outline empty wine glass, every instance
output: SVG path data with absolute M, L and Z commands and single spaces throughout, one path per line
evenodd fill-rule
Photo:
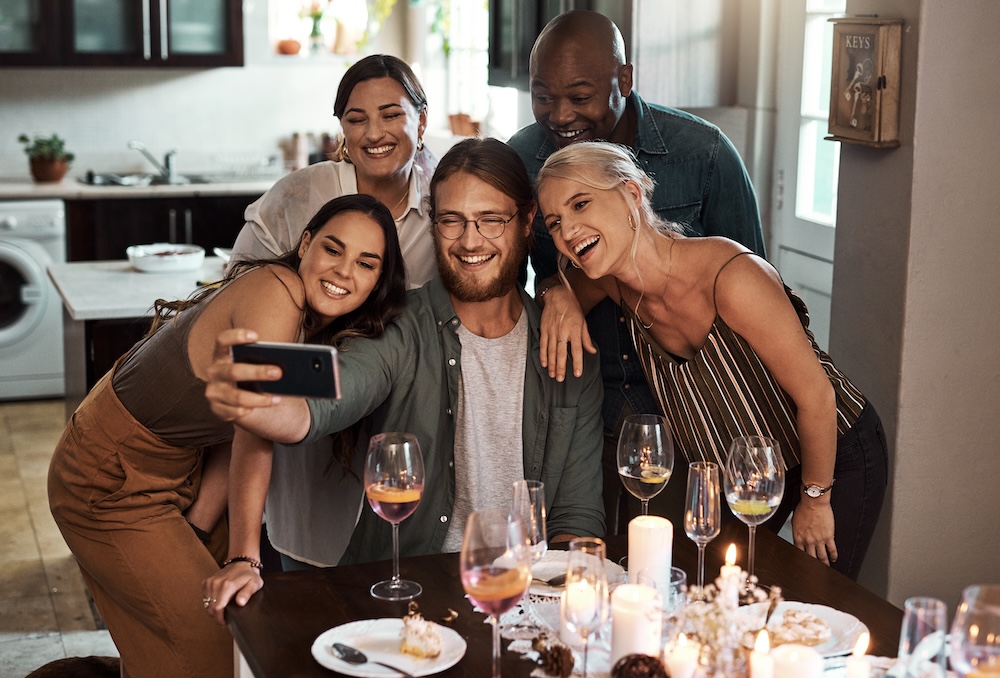
M 566 585 L 561 598 L 560 610 L 563 623 L 568 630 L 579 635 L 583 645 L 583 676 L 587 674 L 589 636 L 606 622 L 608 613 L 608 582 L 605 568 L 606 550 L 605 544 L 600 538 L 581 538 L 571 539 L 567 561 Z
M 698 546 L 698 564 L 697 587 L 704 587 L 704 557 L 706 545 L 720 533 L 721 525 L 721 508 L 719 467 L 716 463 L 708 461 L 699 461 L 690 463 L 688 472 L 684 520 L 685 534 Z
M 374 435 L 370 441 L 365 462 L 364 477 L 365 493 L 369 504 L 378 515 L 392 524 L 393 546 L 393 573 L 391 579 L 378 582 L 371 587 L 371 595 L 379 599 L 396 601 L 413 599 L 421 594 L 422 588 L 418 582 L 400 579 L 399 570 L 399 544 L 398 533 L 399 523 L 415 511 L 421 498 L 424 482 L 424 465 L 416 436 L 406 433 L 391 432 Z
M 531 547 L 532 560 L 536 562 L 544 555 L 547 549 L 546 526 L 546 516 L 544 482 L 535 480 L 520 480 L 513 483 L 512 512 L 520 516 L 524 525 Z
M 672 438 L 665 419 L 661 416 L 644 414 L 626 416 L 619 438 L 617 450 L 617 463 L 619 475 L 625 488 L 633 495 L 641 501 L 642 515 L 648 514 L 648 501 L 663 490 L 672 473 L 674 461 L 674 448 Z
M 733 513 L 749 527 L 747 572 L 750 577 L 754 576 L 755 528 L 772 516 L 781 502 L 785 483 L 784 464 L 781 456 L 778 442 L 771 438 L 756 436 L 742 436 L 734 439 L 730 445 L 724 473 L 724 489 L 727 502 Z
M 943 678 L 946 674 L 946 658 L 947 608 L 942 600 L 931 597 L 916 596 L 906 599 L 897 656 L 904 666 L 901 678 Z
M 500 644 L 499 619 L 502 614 L 515 606 L 523 597 L 531 581 L 531 558 L 529 542 L 521 519 L 509 511 L 496 509 L 488 509 L 471 513 L 467 519 L 460 556 L 460 571 L 463 588 L 472 602 L 490 616 L 493 632 L 492 677 L 500 677 Z
M 1000 675 L 1000 585 L 974 585 L 965 588 L 951 628 L 950 643 L 950 666 L 962 676 L 972 676 L 981 677 Z

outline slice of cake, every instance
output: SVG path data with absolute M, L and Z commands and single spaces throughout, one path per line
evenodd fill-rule
M 403 623 L 401 652 L 422 658 L 433 658 L 440 655 L 442 648 L 442 642 L 437 623 L 426 621 L 420 613 L 416 611 L 415 606 L 411 606 L 409 613 L 403 617 Z
M 768 626 L 772 645 L 791 643 L 813 646 L 827 642 L 831 637 L 831 631 L 828 625 L 814 614 L 798 609 L 787 609 L 783 614 L 779 622 L 773 620 Z

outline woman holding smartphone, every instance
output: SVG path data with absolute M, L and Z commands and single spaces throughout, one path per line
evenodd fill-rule
M 405 305 L 405 273 L 394 222 L 387 208 L 371 196 L 345 196 L 324 204 L 310 221 L 295 248 L 278 259 L 234 265 L 218 288 L 205 287 L 188 300 L 157 303 L 152 329 L 95 386 L 71 418 L 54 453 L 49 471 L 49 499 L 53 517 L 78 561 L 85 580 L 119 650 L 123 675 L 162 676 L 232 676 L 231 636 L 203 613 L 211 604 L 200 596 L 202 580 L 218 571 L 220 559 L 232 567 L 258 567 L 257 559 L 226 552 L 225 525 L 214 525 L 226 502 L 226 469 L 234 428 L 213 416 L 204 397 L 204 372 L 212 361 L 216 335 L 224 329 L 249 326 L 263 341 L 338 343 L 351 336 L 378 336 Z

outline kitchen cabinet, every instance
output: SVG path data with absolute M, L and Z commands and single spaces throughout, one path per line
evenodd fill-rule
M 242 66 L 244 62 L 242 0 L 7 0 L 3 3 L 4 21 L 0 26 L 0 66 L 131 67 L 197 67 Z
M 259 194 L 239 195 L 89 199 L 66 201 L 67 233 L 67 260 L 72 261 L 127 259 L 125 251 L 129 245 L 157 242 L 190 243 L 200 245 L 210 254 L 214 247 L 231 247 L 245 222 L 243 216 L 246 206 L 258 198 Z

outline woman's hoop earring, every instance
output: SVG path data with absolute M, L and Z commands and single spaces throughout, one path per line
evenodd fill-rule
M 575 261 L 574 260 L 570 260 L 571 265 L 575 268 L 580 269 L 580 265 Z
M 628 220 L 631 230 L 635 231 L 636 230 L 636 226 L 635 224 L 631 213 L 629 213 L 628 216 Z
M 418 138 L 416 148 L 418 152 L 423 150 L 424 148 L 424 141 L 422 137 L 423 136 L 419 137 Z

